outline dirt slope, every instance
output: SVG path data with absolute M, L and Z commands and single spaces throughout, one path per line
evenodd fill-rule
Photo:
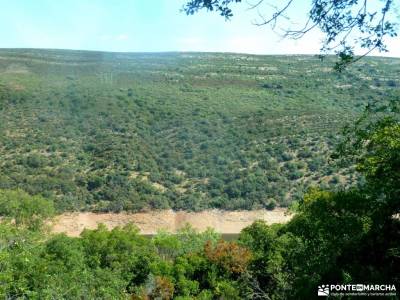
M 96 228 L 98 224 L 103 223 L 110 229 L 118 226 L 122 226 L 129 223 L 135 224 L 140 230 L 141 234 L 155 234 L 158 230 L 163 229 L 170 232 L 174 232 L 188 223 L 198 230 L 202 231 L 210 227 L 223 234 L 232 234 L 239 233 L 241 229 L 249 225 L 256 220 L 263 220 L 270 224 L 275 223 L 283 223 L 289 221 L 292 215 L 286 215 L 286 210 L 282 209 L 276 209 L 272 211 L 263 210 L 247 211 L 230 211 L 210 210 L 199 212 L 185 212 L 181 211 L 177 212 L 170 210 L 135 213 L 121 213 L 117 214 L 113 213 L 99 213 L 101 214 L 87 212 L 81 213 L 68 213 L 58 216 L 54 221 L 52 229 L 53 233 L 65 233 L 70 236 L 78 236 L 84 228 L 92 229 Z

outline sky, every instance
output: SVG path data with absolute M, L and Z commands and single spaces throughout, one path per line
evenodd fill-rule
M 209 52 L 233 52 L 257 54 L 314 54 L 319 53 L 322 37 L 321 32 L 313 31 L 299 40 L 284 39 L 268 26 L 256 26 L 252 23 L 257 17 L 257 10 L 248 10 L 248 3 L 239 4 L 234 10 L 235 15 L 229 22 L 215 13 L 202 12 L 193 16 L 188 16 L 180 11 L 186 0 L 11 0 L 0 0 L 1 5 L 0 18 L 0 48 L 38 48 L 71 49 L 128 52 L 200 51 Z M 288 13 L 296 18 L 291 20 L 292 24 L 302 24 L 306 19 L 308 1 L 301 0 Z M 388 41 L 389 51 L 386 56 L 400 57 L 400 38 Z

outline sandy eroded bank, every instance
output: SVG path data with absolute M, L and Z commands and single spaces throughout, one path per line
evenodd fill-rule
M 232 234 L 239 233 L 241 229 L 249 225 L 256 220 L 265 220 L 268 224 L 277 223 L 283 223 L 289 221 L 292 215 L 287 215 L 285 209 L 276 209 L 272 211 L 265 210 L 245 211 L 230 211 L 210 210 L 199 212 L 188 212 L 168 210 L 136 213 L 93 213 L 89 212 L 79 213 L 66 213 L 56 217 L 53 226 L 52 231 L 56 233 L 63 232 L 70 236 L 78 236 L 84 228 L 92 229 L 96 228 L 98 224 L 103 223 L 110 229 L 118 226 L 122 226 L 129 223 L 135 224 L 140 230 L 141 234 L 153 234 L 162 229 L 166 230 L 170 232 L 174 232 L 188 223 L 198 230 L 202 231 L 209 227 L 214 228 L 217 232 L 225 234 Z

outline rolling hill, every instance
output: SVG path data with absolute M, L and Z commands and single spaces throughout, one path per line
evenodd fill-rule
M 7 189 L 21 188 L 31 194 L 40 194 L 54 200 L 59 210 L 115 211 L 171 208 L 175 209 L 200 210 L 212 207 L 230 210 L 283 207 L 298 199 L 308 187 L 318 185 L 334 189 L 354 185 L 357 175 L 352 166 L 340 166 L 330 159 L 342 127 L 357 116 L 367 103 L 399 96 L 400 60 L 389 58 L 367 58 L 343 73 L 332 72 L 332 57 L 322 61 L 312 56 L 261 56 L 215 53 L 111 53 L 61 50 L 1 49 L 0 55 L 0 188 Z

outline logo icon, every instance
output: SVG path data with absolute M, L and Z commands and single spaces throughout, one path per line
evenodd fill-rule
M 329 291 L 330 293 L 329 286 L 330 285 L 320 285 L 322 286 L 318 286 L 318 296 L 329 296 Z
M 362 284 L 357 284 L 356 287 L 356 291 L 361 292 L 364 290 L 364 285 Z

